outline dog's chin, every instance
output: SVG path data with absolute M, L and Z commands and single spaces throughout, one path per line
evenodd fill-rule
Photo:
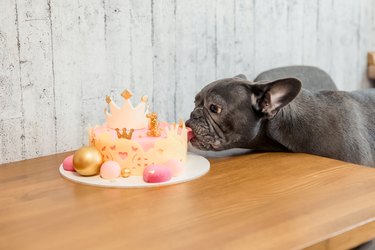
M 191 139 L 190 142 L 192 146 L 200 150 L 208 151 L 213 150 L 211 145 L 206 143 L 202 141 L 201 141 L 195 137 Z
M 206 141 L 200 140 L 196 137 L 193 137 L 190 141 L 191 145 L 196 148 L 200 150 L 209 151 L 221 151 L 226 149 L 224 147 L 220 142 L 216 141 L 213 143 L 207 143 Z

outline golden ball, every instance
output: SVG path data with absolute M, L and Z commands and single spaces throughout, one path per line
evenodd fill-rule
M 85 146 L 76 151 L 73 157 L 73 162 L 74 168 L 80 175 L 87 176 L 95 175 L 99 173 L 103 160 L 102 154 L 94 147 L 92 146 Z
M 127 168 L 123 168 L 125 169 L 122 169 L 121 174 L 122 177 L 126 178 L 130 176 L 131 174 L 131 170 Z

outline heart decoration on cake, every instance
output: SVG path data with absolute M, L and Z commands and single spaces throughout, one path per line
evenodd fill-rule
M 127 158 L 128 154 L 127 152 L 120 152 L 118 153 L 121 159 L 124 160 Z

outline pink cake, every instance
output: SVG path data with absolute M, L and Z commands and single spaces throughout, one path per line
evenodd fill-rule
M 110 161 L 116 162 L 120 165 L 122 177 L 136 176 L 145 175 L 144 170 L 149 166 L 157 166 L 163 168 L 168 168 L 173 177 L 183 173 L 183 166 L 187 156 L 187 136 L 188 130 L 185 126 L 183 120 L 176 124 L 170 124 L 166 122 L 158 122 L 156 113 L 149 113 L 147 105 L 147 96 L 143 96 L 140 103 L 134 108 L 130 100 L 133 95 L 126 89 L 122 94 L 124 101 L 122 107 L 118 107 L 108 95 L 105 100 L 109 106 L 109 111 L 105 109 L 106 122 L 102 125 L 93 127 L 89 129 L 90 146 L 95 147 L 101 154 L 103 158 L 103 163 Z M 102 172 L 112 174 L 105 174 L 105 176 L 113 176 L 110 166 L 115 164 L 107 164 Z

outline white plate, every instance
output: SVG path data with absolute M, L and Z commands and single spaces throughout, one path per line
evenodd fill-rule
M 180 183 L 185 182 L 196 179 L 202 176 L 208 172 L 210 168 L 210 164 L 208 160 L 201 156 L 189 153 L 188 152 L 187 159 L 185 166 L 186 168 L 184 173 L 176 177 L 172 177 L 170 181 L 158 183 L 148 183 L 144 182 L 142 176 L 132 176 L 128 178 L 121 178 L 121 177 L 111 180 L 107 180 L 100 177 L 99 175 L 87 177 L 82 176 L 75 172 L 68 171 L 64 170 L 62 164 L 60 165 L 59 170 L 62 176 L 74 182 L 89 185 L 105 187 L 122 188 L 132 188 L 149 187 L 162 186 Z
M 190 142 L 188 145 L 188 151 L 202 156 L 208 158 L 215 158 L 228 157 L 235 156 L 239 155 L 246 154 L 252 151 L 251 149 L 235 148 L 230 149 L 226 150 L 218 151 L 206 151 L 200 150 L 192 146 Z

